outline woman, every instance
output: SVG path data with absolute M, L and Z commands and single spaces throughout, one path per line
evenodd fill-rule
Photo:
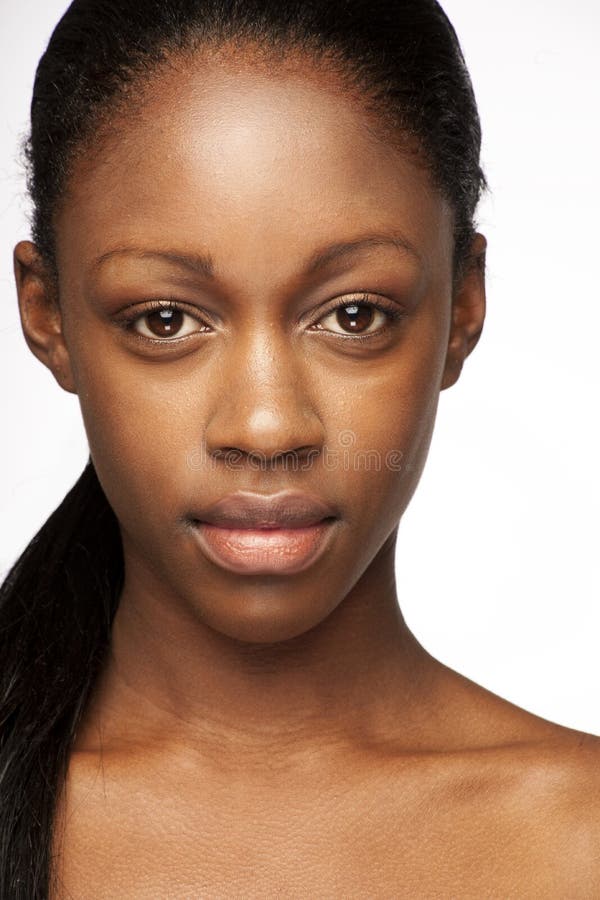
M 402 618 L 395 586 L 394 551 L 398 525 L 420 478 L 430 443 L 440 391 L 452 387 L 483 329 L 485 239 L 473 225 L 484 176 L 479 164 L 480 126 L 470 81 L 452 26 L 433 0 L 388 4 L 206 0 L 75 0 L 55 31 L 36 74 L 28 155 L 35 214 L 33 240 L 14 249 L 19 306 L 27 344 L 65 390 L 78 395 L 91 456 L 83 475 L 14 566 L 1 590 L 1 897 L 36 897 L 592 897 L 599 891 L 598 738 L 536 717 L 476 685 L 427 654 Z

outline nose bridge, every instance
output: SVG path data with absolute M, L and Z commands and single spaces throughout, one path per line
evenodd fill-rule
M 320 447 L 324 438 L 323 429 L 309 382 L 307 364 L 274 319 L 251 325 L 232 340 L 222 361 L 222 389 L 207 425 L 205 438 L 209 452 L 237 449 L 246 453 L 269 458 L 278 454 Z

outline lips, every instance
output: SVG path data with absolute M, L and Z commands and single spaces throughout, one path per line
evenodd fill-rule
M 290 491 L 272 495 L 263 495 L 244 492 L 228 495 L 203 510 L 193 513 L 195 539 L 204 556 L 220 567 L 239 574 L 291 574 L 305 570 L 325 553 L 334 537 L 337 512 L 333 507 L 313 495 Z
M 192 515 L 195 520 L 230 529 L 295 528 L 310 526 L 329 518 L 336 518 L 336 510 L 316 496 L 306 493 L 288 491 L 269 495 L 264 495 L 247 492 L 239 492 L 225 496 L 205 509 Z

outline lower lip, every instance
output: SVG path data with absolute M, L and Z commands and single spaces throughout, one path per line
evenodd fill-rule
M 332 538 L 334 520 L 324 520 L 314 525 L 294 528 L 254 529 L 230 529 L 203 522 L 195 523 L 194 532 L 204 553 L 212 562 L 232 572 L 246 574 L 292 574 L 302 571 L 315 562 L 326 550 Z

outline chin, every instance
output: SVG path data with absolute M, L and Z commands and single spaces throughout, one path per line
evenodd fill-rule
M 307 633 L 321 624 L 331 612 L 330 608 L 319 608 L 312 602 L 309 608 L 300 609 L 292 603 L 290 596 L 282 598 L 280 592 L 276 597 L 270 598 L 264 595 L 254 598 L 245 595 L 235 609 L 223 610 L 212 610 L 202 615 L 204 623 L 217 632 L 235 641 L 252 644 L 274 644 L 289 641 Z

